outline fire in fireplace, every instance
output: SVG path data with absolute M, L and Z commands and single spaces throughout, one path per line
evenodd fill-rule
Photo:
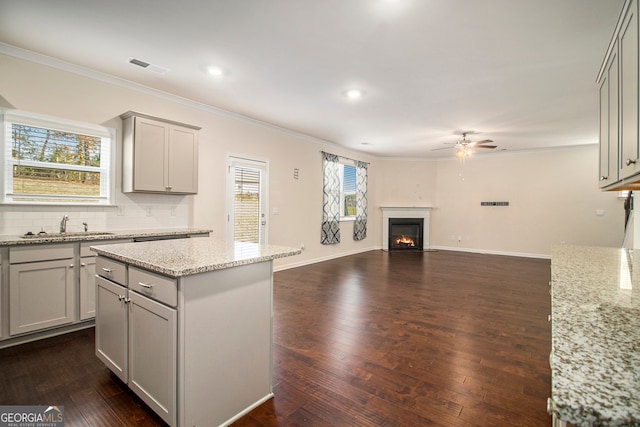
M 389 250 L 423 250 L 423 234 L 424 218 L 389 218 Z

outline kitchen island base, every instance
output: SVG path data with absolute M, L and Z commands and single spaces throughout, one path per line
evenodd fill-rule
M 179 338 L 178 354 L 179 366 L 178 407 L 184 410 L 178 410 L 179 426 L 202 426 L 227 425 L 257 406 L 272 397 L 272 262 L 264 262 L 179 278 L 178 308 Z
M 96 271 L 99 276 L 96 321 L 96 355 L 126 383 L 144 401 L 172 427 L 197 427 L 227 425 L 272 397 L 273 283 L 273 259 L 300 254 L 300 249 L 243 242 L 227 242 L 209 238 L 176 240 L 169 242 L 147 242 L 91 247 L 97 254 Z

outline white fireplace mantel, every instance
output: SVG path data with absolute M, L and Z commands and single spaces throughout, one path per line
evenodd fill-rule
M 429 222 L 431 207 L 386 207 L 381 207 L 382 213 L 382 250 L 389 251 L 389 218 L 421 218 L 424 220 L 423 229 L 423 249 L 426 250 L 430 249 L 429 236 Z

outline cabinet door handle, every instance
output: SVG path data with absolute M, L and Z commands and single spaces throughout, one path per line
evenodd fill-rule
M 111 273 L 112 271 L 111 269 L 103 267 L 102 270 L 107 273 Z
M 138 282 L 138 286 L 139 285 L 144 288 L 149 289 L 150 289 L 155 285 L 153 284 L 149 284 L 141 282 Z
M 86 263 L 81 263 L 80 265 L 81 267 L 85 267 L 86 265 Z
M 70 268 L 74 268 L 74 264 L 70 264 L 69 267 Z
M 600 179 L 600 181 L 603 181 L 608 179 L 608 176 L 601 176 Z
M 125 300 L 127 298 L 123 295 L 118 295 L 118 300 L 121 301 Z
M 629 158 L 627 158 L 626 163 L 627 166 L 631 166 L 629 165 L 634 164 L 636 163 L 636 160 L 633 160 Z

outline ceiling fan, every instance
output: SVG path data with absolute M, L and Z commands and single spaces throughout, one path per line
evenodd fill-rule
M 475 148 L 480 148 L 495 149 L 498 145 L 485 145 L 493 143 L 493 141 L 489 139 L 474 142 L 467 139 L 466 137 L 468 133 L 474 133 L 472 132 L 462 132 L 462 138 L 458 140 L 455 144 L 445 147 L 438 148 L 431 150 L 433 151 L 452 148 L 456 148 L 455 157 L 462 159 L 463 158 L 472 156 Z

